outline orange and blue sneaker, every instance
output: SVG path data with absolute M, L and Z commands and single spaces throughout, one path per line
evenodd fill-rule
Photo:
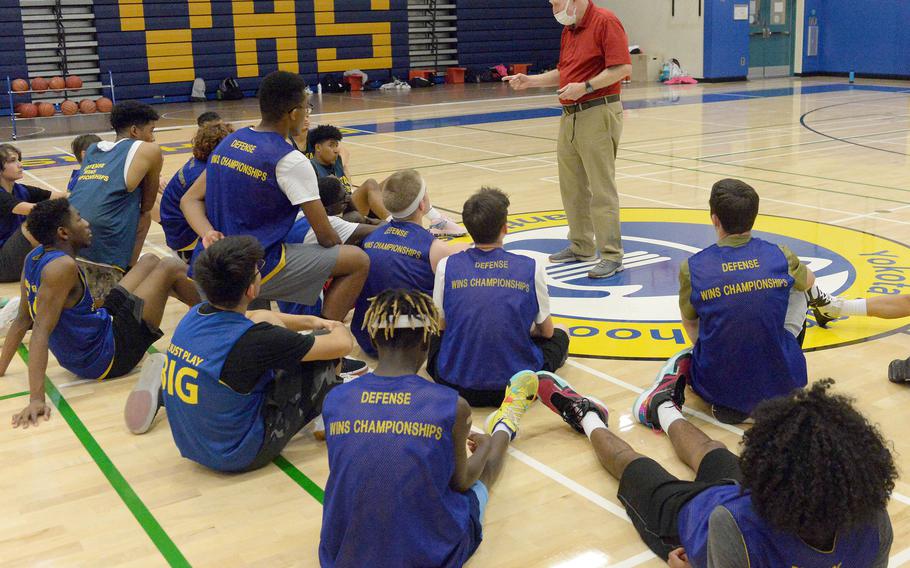
M 576 431 L 583 433 L 582 420 L 588 412 L 595 412 L 606 426 L 608 422 L 608 411 L 605 405 L 595 398 L 582 396 L 575 391 L 568 382 L 557 375 L 546 371 L 542 371 L 538 373 L 539 380 L 538 395 L 542 403 L 554 412 L 559 415 Z
M 681 409 L 684 402 L 685 385 L 690 375 L 692 354 L 690 348 L 682 351 L 671 357 L 659 372 L 656 381 L 648 388 L 644 390 L 636 400 L 633 407 L 633 414 L 641 424 L 648 426 L 657 431 L 662 431 L 659 423 L 657 410 L 660 405 L 669 400 L 677 407 Z
M 512 440 L 517 434 L 520 421 L 526 411 L 537 398 L 538 384 L 538 377 L 536 373 L 526 369 L 517 373 L 511 377 L 506 388 L 504 400 L 499 408 L 488 416 L 485 422 L 485 431 L 491 435 L 498 424 L 503 423 L 510 431 Z

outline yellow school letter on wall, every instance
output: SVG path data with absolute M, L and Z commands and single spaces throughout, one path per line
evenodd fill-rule
M 146 41 L 147 67 L 149 74 L 149 80 L 151 84 L 174 82 L 193 81 L 196 76 L 193 55 L 192 29 L 212 28 L 211 0 L 188 0 L 190 28 L 164 30 L 146 30 L 143 0 L 119 0 L 121 31 L 146 31 Z
M 327 36 L 372 35 L 373 57 L 357 59 L 337 59 L 337 48 L 317 48 L 318 73 L 339 72 L 357 68 L 362 69 L 383 69 L 392 67 L 391 22 L 349 23 L 335 23 L 335 4 L 334 0 L 315 0 L 314 4 L 316 36 Z M 371 11 L 390 10 L 390 0 L 371 0 Z
M 299 73 L 297 46 L 297 34 L 295 4 L 294 0 L 274 0 L 274 12 L 270 14 L 254 13 L 254 2 L 250 0 L 232 0 L 234 24 L 235 47 L 238 77 L 260 77 L 256 44 L 256 39 L 276 39 L 278 69 L 294 73 Z

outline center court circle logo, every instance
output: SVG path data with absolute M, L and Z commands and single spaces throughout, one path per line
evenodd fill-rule
M 625 270 L 611 278 L 599 280 L 588 279 L 586 274 L 592 263 L 550 264 L 545 258 L 566 246 L 567 225 L 563 211 L 544 211 L 510 216 L 505 249 L 540 259 L 545 264 L 552 313 L 556 321 L 570 329 L 572 356 L 630 359 L 665 359 L 689 344 L 680 321 L 678 302 L 678 270 L 683 260 L 716 242 L 716 236 L 707 211 L 651 208 L 632 208 L 621 210 Z M 754 236 L 789 247 L 816 275 L 818 284 L 823 290 L 848 297 L 901 293 L 905 287 L 910 288 L 910 248 L 897 242 L 851 229 L 796 219 L 760 215 L 753 231 Z M 804 349 L 813 351 L 871 339 L 899 331 L 910 324 L 910 320 L 882 320 L 874 318 L 851 318 L 833 323 L 829 330 L 817 327 L 810 318 Z

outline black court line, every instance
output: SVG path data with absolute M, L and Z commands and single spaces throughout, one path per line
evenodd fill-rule
M 808 125 L 806 120 L 808 116 L 816 112 L 833 108 L 854 104 L 862 104 L 863 101 L 852 101 L 849 102 L 834 104 L 814 109 L 803 114 L 800 118 L 800 124 L 806 129 L 816 134 L 832 140 L 872 150 L 894 154 L 904 156 L 910 156 L 908 153 L 871 146 L 850 141 L 850 138 L 840 138 L 820 131 Z M 907 97 L 883 97 L 875 100 L 889 100 Z

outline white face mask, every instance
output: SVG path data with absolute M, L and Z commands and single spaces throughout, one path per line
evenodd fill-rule
M 561 24 L 565 26 L 570 26 L 576 24 L 577 14 L 577 9 L 573 15 L 568 14 L 569 5 L 572 5 L 572 0 L 568 0 L 563 10 L 555 14 L 554 15 L 555 19 Z

